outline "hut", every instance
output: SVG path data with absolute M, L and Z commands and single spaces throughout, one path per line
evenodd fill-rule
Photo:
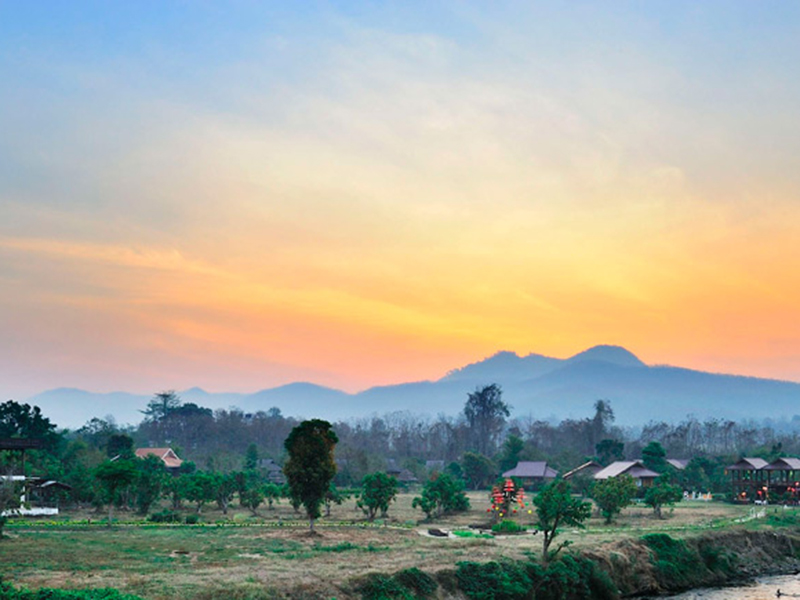
M 522 486 L 531 489 L 540 486 L 549 482 L 557 477 L 558 472 L 547 465 L 546 461 L 519 461 L 514 468 L 501 474 L 505 478 L 513 478 L 518 480 Z
M 732 465 L 726 467 L 726 472 L 730 474 L 733 496 L 736 501 L 743 502 L 766 499 L 766 473 L 763 469 L 768 463 L 762 458 L 744 457 Z
M 628 475 L 632 477 L 638 487 L 650 487 L 658 476 L 659 478 L 659 473 L 646 468 L 641 461 L 616 461 L 598 472 L 594 475 L 594 479 L 599 481 L 604 480 L 622 475 Z

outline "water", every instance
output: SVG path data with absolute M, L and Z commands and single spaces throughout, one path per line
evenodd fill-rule
M 724 588 L 710 588 L 691 591 L 678 595 L 660 598 L 662 600 L 773 600 L 777 597 L 777 591 L 780 590 L 781 594 L 780 598 L 800 598 L 800 577 L 792 575 L 757 578 L 754 584 L 740 587 Z

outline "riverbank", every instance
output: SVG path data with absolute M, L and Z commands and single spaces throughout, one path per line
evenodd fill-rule
M 794 529 L 755 531 L 742 529 L 711 532 L 679 539 L 663 534 L 650 534 L 637 539 L 622 540 L 582 554 L 609 575 L 620 594 L 625 597 L 668 594 L 695 588 L 733 585 L 751 580 L 757 576 L 800 573 L 800 530 Z

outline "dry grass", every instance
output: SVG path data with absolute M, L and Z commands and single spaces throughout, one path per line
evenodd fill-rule
M 225 518 L 219 511 L 207 509 L 202 518 L 207 522 L 221 520 L 252 525 L 247 527 L 197 527 L 147 528 L 118 526 L 111 530 L 99 527 L 28 528 L 12 526 L 7 532 L 14 538 L 0 542 L 0 561 L 5 579 L 33 588 L 44 586 L 75 588 L 110 586 L 151 599 L 226 598 L 256 599 L 276 597 L 309 598 L 352 598 L 348 582 L 354 577 L 372 571 L 392 572 L 415 565 L 429 572 L 452 567 L 460 560 L 486 561 L 502 558 L 524 558 L 527 554 L 540 552 L 541 538 L 529 534 L 490 539 L 440 539 L 421 535 L 429 526 L 456 529 L 488 521 L 486 493 L 470 493 L 473 510 L 435 524 L 417 523 L 424 515 L 411 508 L 412 494 L 401 494 L 389 513 L 385 526 L 365 528 L 340 523 L 364 520 L 362 514 L 355 512 L 353 500 L 334 508 L 330 519 L 321 519 L 318 535 L 310 536 L 305 528 L 261 526 L 276 523 L 302 525 L 303 519 L 284 503 L 271 510 L 263 507 L 257 520 L 238 508 Z M 628 508 L 612 527 L 593 517 L 585 530 L 566 531 L 562 536 L 585 548 L 654 530 L 695 532 L 714 524 L 728 523 L 748 512 L 749 508 L 724 504 L 681 503 L 666 520 L 655 520 L 650 509 Z M 98 519 L 98 515 L 77 513 L 66 515 L 74 522 L 89 518 Z M 517 517 L 522 524 L 533 524 L 534 516 L 525 513 Z

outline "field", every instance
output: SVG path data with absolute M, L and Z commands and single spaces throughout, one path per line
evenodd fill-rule
M 217 509 L 204 509 L 202 526 L 156 526 L 137 524 L 132 513 L 119 513 L 122 523 L 109 530 L 98 522 L 102 517 L 91 512 L 65 514 L 57 525 L 50 522 L 11 523 L 6 532 L 9 538 L 0 541 L 0 563 L 5 580 L 31 588 L 46 587 L 80 588 L 113 587 L 153 600 L 200 598 L 353 598 L 353 578 L 372 571 L 392 573 L 413 566 L 432 572 L 451 567 L 461 560 L 489 561 L 504 558 L 521 558 L 541 550 L 541 539 L 531 534 L 502 537 L 437 538 L 426 535 L 428 528 L 467 529 L 469 525 L 488 522 L 486 493 L 471 492 L 471 511 L 433 524 L 419 522 L 423 515 L 411 507 L 412 494 L 401 494 L 389 512 L 390 519 L 366 527 L 353 499 L 333 508 L 330 518 L 321 520 L 316 535 L 309 534 L 306 524 L 285 502 L 271 510 L 263 506 L 257 519 L 238 508 L 225 517 Z M 673 535 L 689 534 L 717 527 L 758 526 L 763 519 L 750 520 L 748 525 L 737 525 L 736 520 L 752 516 L 752 507 L 717 503 L 687 502 L 679 504 L 664 520 L 655 520 L 647 507 L 631 507 L 610 527 L 594 516 L 583 530 L 567 530 L 562 537 L 574 541 L 574 548 L 588 548 L 626 536 L 635 536 L 650 531 L 668 531 Z M 531 525 L 534 517 L 525 513 L 518 521 Z

